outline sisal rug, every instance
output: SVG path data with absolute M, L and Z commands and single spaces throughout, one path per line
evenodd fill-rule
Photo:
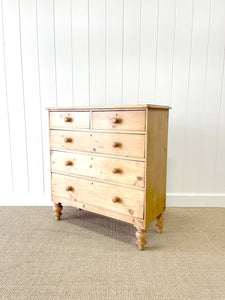
M 146 249 L 142 252 L 137 250 L 135 242 L 135 228 L 131 225 L 98 215 L 68 207 L 64 208 L 61 222 L 54 221 L 51 207 L 0 207 L 0 299 L 108 299 L 172 299 L 225 299 L 225 208 L 168 208 L 164 215 L 164 231 L 162 235 L 157 234 L 153 223 L 149 228 Z

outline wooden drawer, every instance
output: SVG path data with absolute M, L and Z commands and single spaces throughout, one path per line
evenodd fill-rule
M 91 152 L 107 154 L 116 155 L 139 158 L 144 158 L 144 150 L 145 136 L 140 134 L 98 133 L 82 132 L 72 131 L 50 130 L 50 147 L 56 149 L 61 149 Z
M 89 112 L 50 112 L 50 128 L 56 128 L 75 129 L 89 129 L 89 122 L 90 124 L 89 118 L 90 120 Z
M 99 111 L 97 112 L 93 112 L 92 116 L 93 120 L 93 129 L 119 130 L 140 131 L 145 131 L 145 111 Z
M 144 166 L 144 162 L 119 159 L 96 156 L 91 155 L 87 154 L 71 153 L 55 151 L 51 151 L 51 167 L 52 171 L 64 172 L 70 174 L 86 176 L 95 178 L 129 185 L 139 187 L 144 187 L 144 172 L 145 168 Z
M 75 202 L 79 202 L 89 204 L 128 215 L 136 217 L 143 218 L 143 209 L 145 192 L 140 190 L 126 188 L 108 184 L 79 178 L 56 174 L 52 173 L 52 191 L 53 195 L 68 199 Z

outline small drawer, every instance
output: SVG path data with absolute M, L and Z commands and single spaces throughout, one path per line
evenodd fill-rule
M 96 111 L 98 112 L 93 112 L 92 119 L 93 117 L 93 129 L 110 130 L 114 130 L 135 131 L 145 131 L 145 111 Z
M 61 149 L 90 152 L 123 156 L 138 158 L 144 158 L 144 154 L 145 135 L 141 134 L 109 133 L 91 132 L 85 132 L 57 130 L 50 130 L 50 147 L 54 149 Z
M 98 207 L 136 217 L 143 218 L 143 209 L 145 192 L 141 190 L 127 188 L 100 182 L 83 179 L 79 178 L 56 174 L 52 173 L 52 191 L 53 195 L 68 199 L 75 202 L 93 205 Z
M 88 154 L 72 153 L 63 152 L 57 151 L 51 151 L 51 170 L 54 172 L 62 172 L 70 174 L 90 177 L 108 181 L 115 182 L 132 186 L 139 187 L 144 187 L 144 182 L 145 176 L 144 169 L 145 171 L 145 166 L 144 162 L 129 160 L 104 157 L 96 156 Z
M 77 129 L 89 129 L 89 123 L 90 125 L 89 116 L 89 112 L 50 112 L 50 128 Z

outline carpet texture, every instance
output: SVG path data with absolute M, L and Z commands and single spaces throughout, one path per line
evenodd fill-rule
M 153 222 L 148 229 L 147 245 L 145 251 L 138 251 L 135 242 L 135 228 L 131 225 L 105 217 L 68 207 L 64 208 L 61 222 L 54 221 L 51 207 L 0 207 L 0 299 L 129 299 L 225 299 L 225 208 L 168 208 L 164 214 L 164 232 L 161 236 L 157 233 Z

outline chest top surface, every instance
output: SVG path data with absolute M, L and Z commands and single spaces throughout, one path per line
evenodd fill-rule
M 59 107 L 49 107 L 45 108 L 51 111 L 74 110 L 112 110 L 117 109 L 122 110 L 137 109 L 135 110 L 141 109 L 145 109 L 149 108 L 154 109 L 169 109 L 172 107 L 168 106 L 159 105 L 151 104 L 138 104 L 134 105 L 119 105 L 101 106 L 77 106 Z

